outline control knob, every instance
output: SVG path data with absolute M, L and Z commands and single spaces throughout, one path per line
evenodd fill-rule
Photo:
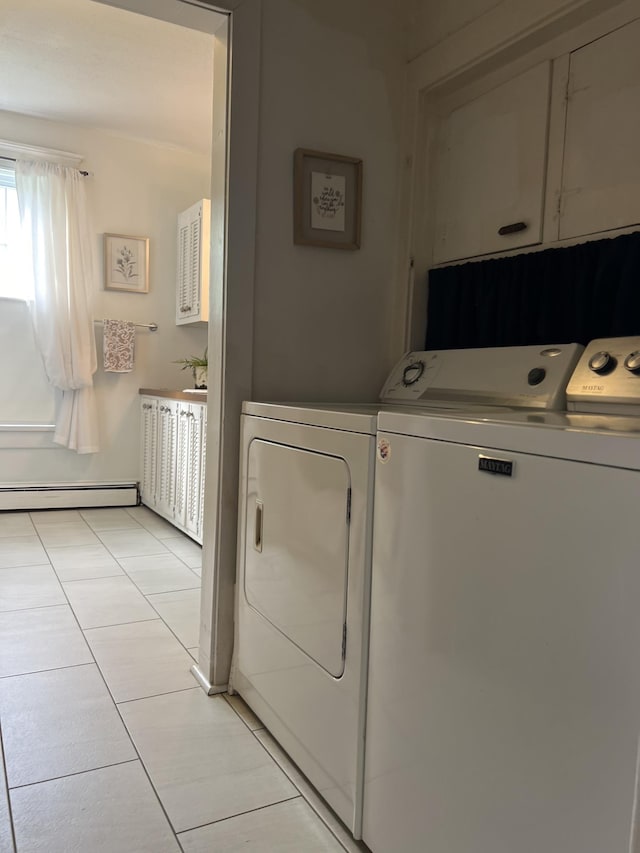
M 589 368 L 594 372 L 598 374 L 603 374 L 614 368 L 616 364 L 615 358 L 608 352 L 603 350 L 595 353 L 590 359 L 588 363 Z
M 528 384 L 531 386 L 535 386 L 540 384 L 544 380 L 546 376 L 546 372 L 545 368 L 536 367 L 531 369 L 528 374 Z
M 632 373 L 636 374 L 640 373 L 640 351 L 634 351 L 627 355 L 624 361 L 624 367 Z
M 416 383 L 422 376 L 425 369 L 424 361 L 418 360 L 411 363 L 404 368 L 402 376 L 402 383 L 406 388 Z

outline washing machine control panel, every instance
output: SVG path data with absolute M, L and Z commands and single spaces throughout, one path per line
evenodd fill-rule
M 640 414 L 640 336 L 614 338 L 593 340 L 586 348 L 574 372 L 567 389 L 567 406 L 569 410 L 610 413 Z
M 403 405 L 416 405 L 455 408 L 457 404 L 475 404 L 557 409 L 565 409 L 565 387 L 583 349 L 576 344 L 562 345 L 486 348 L 432 351 L 413 351 L 405 354 L 392 371 L 379 397 L 385 403 Z

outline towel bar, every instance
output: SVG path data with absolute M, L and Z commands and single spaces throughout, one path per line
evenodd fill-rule
M 156 323 L 144 324 L 146 323 L 134 323 L 134 326 L 144 328 L 148 328 L 152 332 L 158 331 L 158 324 Z M 102 323 L 103 320 L 96 319 L 93 323 Z

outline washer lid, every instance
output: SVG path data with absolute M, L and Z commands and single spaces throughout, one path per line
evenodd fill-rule
M 392 459 L 395 445 L 394 435 L 421 438 L 513 452 L 518 452 L 636 470 L 640 469 L 640 419 L 621 416 L 501 409 L 497 408 L 491 411 L 471 410 L 438 414 L 434 412 L 422 413 L 407 409 L 382 411 L 379 418 L 379 431 L 388 437 Z

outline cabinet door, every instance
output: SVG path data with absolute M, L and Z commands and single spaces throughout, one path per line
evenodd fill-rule
M 174 519 L 178 524 L 185 525 L 186 519 L 188 492 L 191 433 L 191 405 L 180 403 L 177 406 L 176 468 L 175 473 Z
M 189 427 L 188 470 L 185 520 L 184 524 L 187 531 L 196 536 L 201 536 L 201 491 L 204 423 L 203 414 L 205 407 L 201 405 L 192 405 L 189 420 Z
M 144 504 L 150 507 L 155 507 L 156 498 L 158 431 L 158 403 L 156 399 L 151 397 L 142 397 L 141 402 L 141 455 L 142 467 L 140 483 L 141 498 Z
M 541 241 L 550 93 L 550 62 L 545 62 L 456 109 L 440 121 L 436 135 L 431 184 L 435 192 L 434 252 L 433 261 L 437 263 L 534 244 Z M 525 228 L 500 236 L 499 229 L 522 222 Z
M 560 227 L 560 239 L 568 238 L 636 224 L 640 222 L 640 70 L 640 19 L 595 41 L 571 54 L 563 174 Z
M 208 317 L 208 287 L 210 254 L 209 250 L 210 232 L 210 200 L 203 199 L 178 215 L 178 250 L 176 296 L 176 324 L 180 325 L 188 323 L 207 321 Z
M 156 510 L 171 520 L 174 516 L 175 500 L 177 439 L 178 409 L 178 403 L 169 400 L 162 399 L 158 400 L 158 460 Z
M 206 468 L 207 429 L 207 406 L 202 406 L 202 424 L 200 478 L 198 515 L 197 538 L 202 545 L 204 529 L 204 506 L 205 490 Z

